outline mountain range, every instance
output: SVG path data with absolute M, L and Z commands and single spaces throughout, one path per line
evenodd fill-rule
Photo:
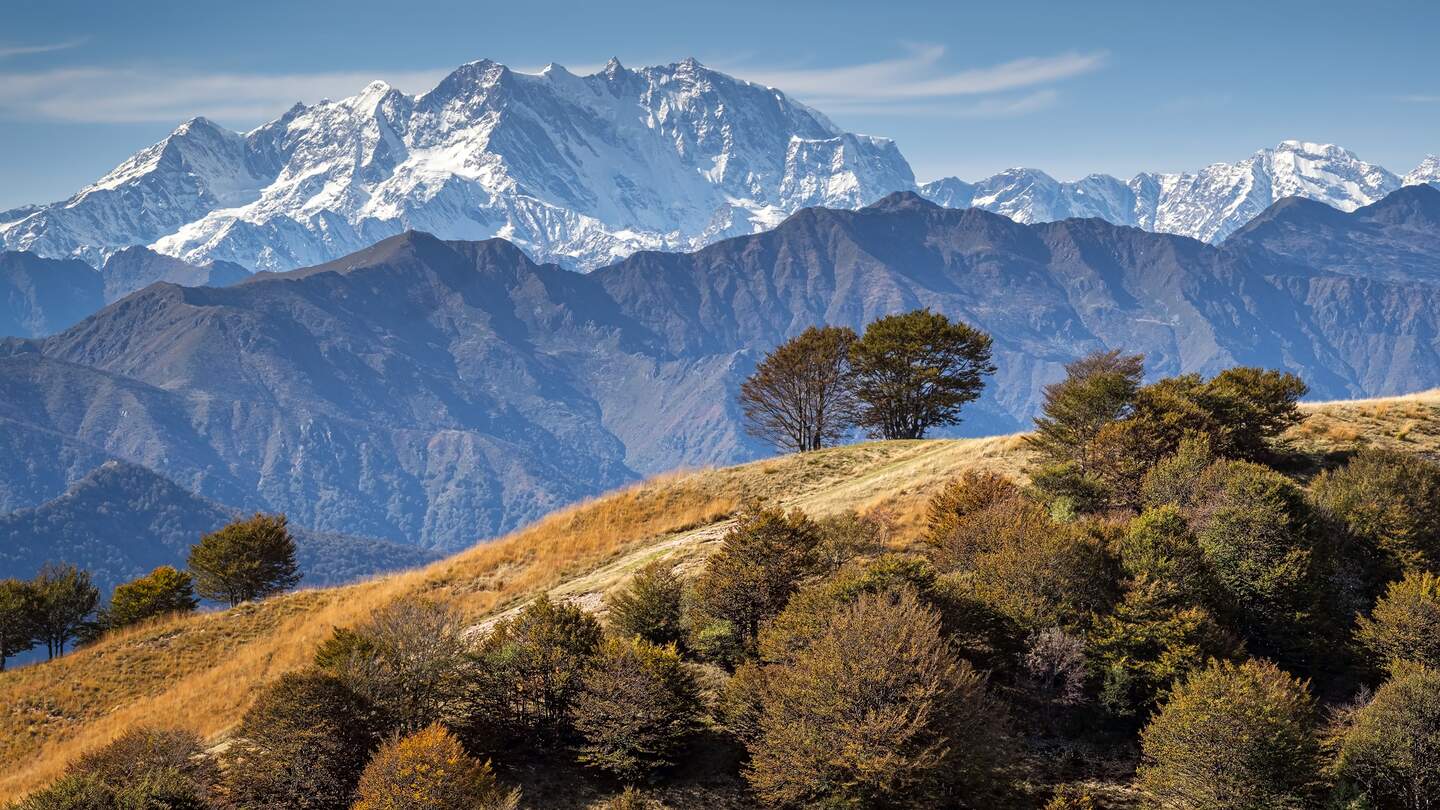
M 1217 243 L 1281 198 L 1300 195 L 1348 211 L 1375 202 L 1403 185 L 1440 182 L 1440 158 L 1431 157 L 1403 178 L 1336 146 L 1288 141 L 1233 164 L 1218 163 L 1194 173 L 1143 173 L 1125 181 L 1102 174 L 1062 183 L 1035 169 L 1015 169 L 972 183 L 949 177 L 917 186 L 910 165 L 890 140 L 844 132 L 822 114 L 776 90 L 737 79 L 690 60 L 632 70 L 613 60 L 598 72 L 580 77 L 555 64 L 532 75 L 486 60 L 463 65 L 426 92 L 411 96 L 379 81 L 343 100 L 301 105 L 245 134 L 231 131 L 203 118 L 193 119 L 64 201 L 0 212 L 0 248 L 52 258 L 77 258 L 101 269 L 114 252 L 141 244 L 190 264 L 229 262 L 251 270 L 282 271 L 330 261 L 406 230 L 422 230 L 446 239 L 506 238 L 540 261 L 588 271 L 642 250 L 687 251 L 728 237 L 766 230 L 803 207 L 857 208 L 895 191 L 915 191 L 947 207 L 981 207 L 1028 224 L 1084 216 Z
M 55 336 L 0 344 L 0 509 L 14 510 L 52 499 L 107 459 L 145 466 L 191 492 L 240 509 L 284 510 L 299 526 L 446 550 L 521 524 L 556 507 L 657 471 L 750 459 L 767 451 L 744 435 L 733 392 L 763 352 L 814 323 L 862 326 L 877 316 L 926 305 L 992 333 L 999 372 L 966 416 L 965 434 L 995 433 L 1023 427 L 1066 362 L 1097 348 L 1145 351 L 1152 376 L 1246 364 L 1293 370 L 1322 398 L 1399 393 L 1440 384 L 1440 289 L 1434 223 L 1440 219 L 1440 190 L 1425 185 L 1402 188 L 1351 213 L 1297 199 L 1278 202 L 1219 245 L 1086 218 L 1028 225 L 979 209 L 949 209 L 902 191 L 859 210 L 804 208 L 769 230 L 682 253 L 643 251 L 585 275 L 534 260 L 505 240 L 459 241 L 408 231 L 335 261 L 285 273 L 261 273 L 225 288 L 151 284 Z M 1362 251 L 1389 257 L 1382 273 L 1358 261 Z

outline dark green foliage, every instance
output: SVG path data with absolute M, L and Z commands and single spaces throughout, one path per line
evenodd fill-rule
M 1137 580 L 1144 579 L 1167 591 L 1180 601 L 1191 603 L 1205 603 L 1210 597 L 1209 573 L 1203 550 L 1183 514 L 1175 506 L 1160 506 L 1146 511 L 1132 520 L 1117 545 L 1121 566 L 1127 576 Z
M 1172 684 L 1188 673 L 1203 666 L 1210 658 L 1233 658 L 1240 652 L 1238 641 L 1225 632 L 1202 607 L 1178 605 L 1172 599 L 1172 588 L 1143 578 L 1133 584 L 1111 614 L 1099 619 L 1088 640 L 1089 661 L 1101 678 L 1101 702 L 1113 716 L 1129 719 L 1143 719 Z
M 264 690 L 242 720 L 232 747 L 223 754 L 222 796 L 231 804 L 247 808 L 285 807 L 300 810 L 339 810 L 350 807 L 359 777 L 379 739 L 372 725 L 373 710 L 366 701 L 333 675 L 316 671 L 285 674 Z
M 682 613 L 683 583 L 670 566 L 663 561 L 656 560 L 637 571 L 625 588 L 609 598 L 608 602 L 610 626 L 617 632 L 625 636 L 637 637 L 658 645 L 677 644 L 683 641 L 685 632 Z
M 1290 427 L 1300 422 L 1303 417 L 1297 403 L 1308 391 L 1308 386 L 1297 376 L 1291 373 L 1247 367 L 1236 367 L 1225 370 L 1206 383 L 1197 398 L 1208 407 L 1222 427 L 1216 439 L 1216 450 L 1219 455 L 1236 459 L 1262 461 L 1271 458 L 1273 451 L 1271 442 Z
M 1096 439 L 1106 426 L 1127 416 L 1144 373 L 1144 355 L 1124 355 L 1118 350 L 1094 353 L 1066 365 L 1066 379 L 1044 387 L 1043 416 L 1035 418 L 1035 431 L 1025 438 L 1040 457 L 1043 464 L 1072 465 L 1078 475 L 1093 474 L 1096 466 Z
M 865 595 L 837 614 L 823 633 L 789 663 L 765 667 L 763 678 L 746 677 L 757 690 L 758 713 L 748 746 L 752 756 L 744 774 L 761 801 L 778 806 L 878 807 L 988 806 L 1001 786 L 994 770 L 1006 754 L 999 722 L 1004 713 L 989 699 L 983 677 L 952 653 L 941 632 L 939 615 L 925 607 L 912 591 Z
M 1148 507 L 1171 506 L 1185 508 L 1192 506 L 1198 493 L 1198 487 L 1202 476 L 1215 460 L 1209 437 L 1204 434 L 1194 434 L 1181 439 L 1174 453 L 1162 459 L 1144 475 L 1141 487 L 1141 502 Z
M 1362 797 L 1373 807 L 1409 810 L 1431 810 L 1440 800 L 1440 671 L 1430 667 L 1409 666 L 1402 668 L 1376 692 L 1372 700 L 1347 716 L 1339 735 L 1339 751 L 1334 770 L 1342 783 L 1342 790 Z
M 579 748 L 580 762 L 608 772 L 626 783 L 635 783 L 651 779 L 656 773 L 675 765 L 698 724 L 701 709 L 696 682 L 672 646 L 660 647 L 638 637 L 626 639 L 610 638 L 603 646 L 594 666 L 584 677 L 584 686 L 572 708 L 573 724 L 583 741 Z
M 148 575 L 117 587 L 112 596 L 110 606 L 103 611 L 102 622 L 107 629 L 121 628 L 160 615 L 189 612 L 196 609 L 198 603 L 194 595 L 191 576 L 170 566 L 162 566 L 155 569 Z
M 749 648 L 758 634 L 761 622 L 778 613 L 795 590 L 800 578 L 810 567 L 812 553 L 819 541 L 819 528 L 800 511 L 791 514 L 772 508 L 757 510 L 741 517 L 737 526 L 726 535 L 719 550 L 712 555 L 694 587 L 694 602 L 704 619 L 697 629 L 703 630 L 717 621 L 728 622 L 743 647 Z
M 854 414 L 854 398 L 850 388 L 850 351 L 857 337 L 849 327 L 812 327 L 768 353 L 741 386 L 739 398 L 746 421 L 746 432 L 780 447 L 801 452 L 818 449 L 838 441 L 849 430 Z
M 88 618 L 94 611 L 99 599 L 98 589 L 92 584 L 90 574 L 72 565 L 46 565 L 32 582 L 38 606 L 36 617 L 37 638 L 46 644 L 50 659 L 63 653 L 66 644 L 80 633 Z
M 856 422 L 875 436 L 890 439 L 921 439 L 930 428 L 959 423 L 961 407 L 977 398 L 984 386 L 983 377 L 996 371 L 990 361 L 992 340 L 986 333 L 924 309 L 885 317 L 870 323 L 850 352 L 854 395 L 859 400 Z
M 1424 573 L 1411 573 L 1402 580 L 1391 584 L 1370 615 L 1359 620 L 1356 635 L 1361 645 L 1370 652 L 1375 662 L 1389 667 L 1399 663 L 1411 663 L 1440 668 L 1440 576 Z
M 190 551 L 188 566 L 195 579 L 195 591 L 205 598 L 225 602 L 231 606 L 287 590 L 300 582 L 301 576 L 295 557 L 296 547 L 285 516 L 257 514 L 248 519 L 236 521 L 204 537 Z
M 11 578 L 0 581 L 0 671 L 4 670 L 8 658 L 33 648 L 39 637 L 40 602 L 33 583 Z
M 346 627 L 337 627 L 332 630 L 332 635 L 318 645 L 315 653 L 314 664 L 317 668 L 336 672 L 348 665 L 353 660 L 372 656 L 375 652 L 375 645 L 369 638 L 353 629 Z
M 1440 573 L 1440 465 L 1414 454 L 1371 449 L 1363 451 L 1339 469 L 1323 473 L 1312 483 L 1311 492 L 1317 506 L 1335 518 L 1356 538 L 1372 550 L 1388 558 L 1390 572 L 1409 570 L 1427 570 Z
M 1144 760 L 1139 773 L 1139 782 L 1162 806 L 1188 810 L 1244 810 L 1312 807 L 1321 779 L 1321 752 L 1315 732 L 1315 709 L 1305 685 L 1268 662 L 1252 661 L 1243 664 L 1215 663 L 1191 675 L 1174 690 L 1141 735 Z
M 472 673 L 464 704 L 465 722 L 474 736 L 494 740 L 512 737 L 534 743 L 551 744 L 569 733 L 570 711 L 601 645 L 602 629 L 594 618 L 574 605 L 556 603 L 543 596 L 529 604 L 514 617 L 498 622 L 473 653 Z

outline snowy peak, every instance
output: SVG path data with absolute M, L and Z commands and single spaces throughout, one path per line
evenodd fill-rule
M 642 249 L 690 249 L 720 238 L 763 230 L 803 205 L 857 208 L 895 190 L 915 188 L 909 166 L 892 141 L 844 133 L 824 116 L 773 89 L 732 78 L 690 59 L 631 71 L 614 59 L 601 71 L 582 77 L 553 64 L 538 74 L 521 74 L 488 59 L 461 65 L 427 92 L 411 97 L 380 81 L 346 99 L 296 106 L 279 118 L 245 134 L 229 132 L 201 118 L 185 123 L 164 141 L 139 153 L 68 202 L 41 209 L 17 222 L 0 223 L 3 246 L 54 256 L 79 256 L 96 265 L 116 249 L 139 243 L 194 264 L 223 259 L 255 269 L 281 270 L 321 263 L 410 228 L 458 239 L 505 237 L 539 258 L 587 270 Z
M 1074 182 L 1060 182 L 1035 169 L 1012 169 L 973 184 L 950 177 L 922 185 L 921 194 L 950 207 L 981 207 L 1029 224 L 1074 217 L 1098 217 L 1113 222 L 1217 243 L 1281 199 L 1294 196 L 1322 202 L 1345 212 L 1373 203 L 1401 186 L 1400 178 L 1338 146 L 1289 139 L 1235 163 L 1216 163 L 1195 172 L 1160 174 L 1142 173 L 1127 181 L 1105 175 L 1091 175 Z M 1429 171 L 1440 177 L 1439 160 Z
M 1402 181 L 1403 185 L 1408 186 L 1427 184 L 1440 187 L 1440 156 L 1431 154 L 1427 156 L 1416 168 L 1404 177 Z

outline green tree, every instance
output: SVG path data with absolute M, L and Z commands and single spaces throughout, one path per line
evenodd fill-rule
M 1204 555 L 1210 579 L 1218 588 L 1222 612 L 1241 629 L 1245 637 L 1276 651 L 1296 649 L 1299 638 L 1295 628 L 1305 626 L 1316 597 L 1310 510 L 1303 494 L 1286 476 L 1254 463 L 1231 461 L 1214 464 L 1201 482 L 1202 502 L 1197 508 L 1196 537 Z
M 983 377 L 997 370 L 991 362 L 992 341 L 989 335 L 963 323 L 952 322 L 943 315 L 925 309 L 884 317 L 871 323 L 850 350 L 854 394 L 859 403 L 856 422 L 875 436 L 891 439 L 922 439 L 930 428 L 959 423 L 961 407 L 979 397 L 984 385 Z
M 1196 604 L 1205 603 L 1210 596 L 1209 573 L 1203 550 L 1182 513 L 1176 507 L 1167 505 L 1147 510 L 1132 520 L 1118 543 L 1120 562 L 1125 574 L 1134 579 L 1146 579 L 1158 587 L 1163 587 L 1179 601 Z
M 378 739 L 373 724 L 373 710 L 366 701 L 333 675 L 317 671 L 287 673 L 265 688 L 243 718 L 231 747 L 222 755 L 222 792 L 224 800 L 237 807 L 282 807 L 300 810 L 335 810 L 349 807 L 360 775 Z
M 34 647 L 39 639 L 39 599 L 33 584 L 16 578 L 0 580 L 0 671 L 4 671 L 7 659 Z
M 195 579 L 195 590 L 204 598 L 225 602 L 232 606 L 289 589 L 300 581 L 301 575 L 295 558 L 296 545 L 288 529 L 286 516 L 257 514 L 248 519 L 236 521 L 204 537 L 190 550 L 188 566 Z
M 735 630 L 742 645 L 748 648 L 758 635 L 761 622 L 782 609 L 810 564 L 811 553 L 819 541 L 819 530 L 815 523 L 799 511 L 787 514 L 775 507 L 747 513 L 724 538 L 719 549 L 710 557 L 704 570 L 695 583 L 695 602 L 707 620 L 726 622 Z
M 685 633 L 682 612 L 683 583 L 670 566 L 661 560 L 656 560 L 637 571 L 626 586 L 608 599 L 609 621 L 612 628 L 623 635 L 641 638 L 658 645 L 677 644 L 683 640 Z
M 515 616 L 497 623 L 472 654 L 473 669 L 467 692 L 464 712 L 470 732 L 503 740 L 504 736 L 517 736 L 526 741 L 550 745 L 569 732 L 570 710 L 582 686 L 584 675 L 594 663 L 602 638 L 602 630 L 595 618 L 574 605 L 556 603 L 543 596 L 530 603 Z
M 194 594 L 192 576 L 169 566 L 159 566 L 146 576 L 118 586 L 113 593 L 109 607 L 103 611 L 102 622 L 106 628 L 114 629 L 127 626 L 156 616 L 194 611 L 198 604 Z
M 519 792 L 505 790 L 498 782 L 488 762 L 482 762 L 467 754 L 458 739 L 441 725 L 435 724 L 389 742 L 379 749 L 361 775 L 358 786 L 358 798 L 352 810 L 512 810 L 518 805 Z
M 1206 383 L 1200 395 L 1201 400 L 1224 427 L 1220 455 L 1243 460 L 1262 461 L 1269 459 L 1273 453 L 1272 443 L 1286 430 L 1304 419 L 1297 402 L 1308 392 L 1308 386 L 1297 376 L 1291 373 L 1248 367 L 1235 367 L 1223 371 Z
M 81 631 L 87 619 L 94 611 L 99 599 L 99 591 L 92 583 L 90 573 L 70 564 L 60 565 L 46 564 L 33 581 L 33 588 L 38 601 L 37 626 L 39 640 L 46 644 L 49 658 L 63 654 L 65 645 Z
M 1359 618 L 1356 636 L 1361 645 L 1374 656 L 1379 664 L 1392 666 L 1397 662 L 1407 662 L 1440 668 L 1440 576 L 1427 573 L 1410 573 L 1403 580 L 1391 584 L 1385 594 L 1376 604 L 1370 616 Z
M 802 452 L 817 449 L 836 442 L 849 430 L 854 414 L 854 399 L 849 386 L 851 345 L 857 340 L 854 331 L 846 327 L 812 327 L 768 353 L 741 387 L 739 399 L 746 422 L 747 432 L 778 447 Z
M 1351 714 L 1341 732 L 1335 770 L 1343 785 L 1360 794 L 1374 807 L 1410 810 L 1430 810 L 1440 804 L 1440 671 L 1429 667 L 1410 666 L 1402 668 L 1376 692 L 1371 701 Z
M 1005 751 L 1001 708 L 988 696 L 983 677 L 954 655 L 941 632 L 940 618 L 908 590 L 862 596 L 856 603 L 838 612 L 830 626 L 790 663 L 766 667 L 746 778 L 763 802 L 779 806 L 886 807 L 921 806 L 986 806 L 1003 786 L 995 773 Z
M 1190 434 L 1180 440 L 1174 453 L 1161 459 L 1143 477 L 1141 487 L 1141 499 L 1144 506 L 1151 508 L 1169 506 L 1183 509 L 1193 506 L 1203 474 L 1216 461 L 1208 435 L 1202 434 Z
M 1440 465 L 1411 453 L 1369 449 L 1361 452 L 1343 467 L 1320 474 L 1311 485 L 1312 498 L 1320 508 L 1340 521 L 1352 535 L 1374 550 L 1390 558 L 1393 570 L 1428 570 L 1440 574 Z
M 1093 353 L 1066 365 L 1066 379 L 1045 386 L 1042 416 L 1036 418 L 1034 431 L 1025 438 L 1044 462 L 1056 464 L 1074 464 L 1080 474 L 1094 472 L 1096 438 L 1106 426 L 1127 416 L 1144 373 L 1144 355 L 1123 355 L 1119 350 Z
M 602 647 L 595 666 L 584 676 L 584 686 L 572 709 L 573 724 L 584 740 L 578 749 L 580 762 L 608 772 L 626 783 L 638 783 L 675 764 L 698 725 L 701 709 L 696 682 L 673 646 L 659 647 L 639 637 L 624 639 L 609 638 Z
M 1315 709 L 1305 685 L 1269 662 L 1252 660 L 1240 665 L 1218 662 L 1193 673 L 1175 688 L 1141 734 L 1143 759 L 1139 772 L 1139 784 L 1163 806 L 1186 810 L 1255 810 L 1311 807 L 1321 780 L 1321 750 L 1315 731 Z

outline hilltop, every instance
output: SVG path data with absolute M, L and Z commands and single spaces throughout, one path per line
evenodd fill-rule
M 674 473 L 562 510 L 512 534 L 423 568 L 338 588 L 305 590 L 234 609 L 157 622 L 108 638 L 56 661 L 0 674 L 0 759 L 12 764 L 0 778 L 0 797 L 23 793 L 56 778 L 68 760 L 137 725 L 172 719 L 220 743 L 262 685 L 309 663 L 315 647 L 334 627 L 351 625 L 399 596 L 422 594 L 452 603 L 480 628 L 543 592 L 603 613 L 605 595 L 626 581 L 628 574 L 652 559 L 665 558 L 683 572 L 694 570 L 714 548 L 742 504 L 759 500 L 820 516 L 851 510 L 886 515 L 890 545 L 903 548 L 915 541 L 925 500 L 964 470 L 988 469 L 1019 477 L 1026 462 L 1026 445 L 1019 435 L 992 438 L 865 443 L 725 468 Z M 1315 404 L 1288 438 L 1316 462 L 1366 446 L 1396 447 L 1433 456 L 1440 451 L 1440 390 L 1403 397 Z

